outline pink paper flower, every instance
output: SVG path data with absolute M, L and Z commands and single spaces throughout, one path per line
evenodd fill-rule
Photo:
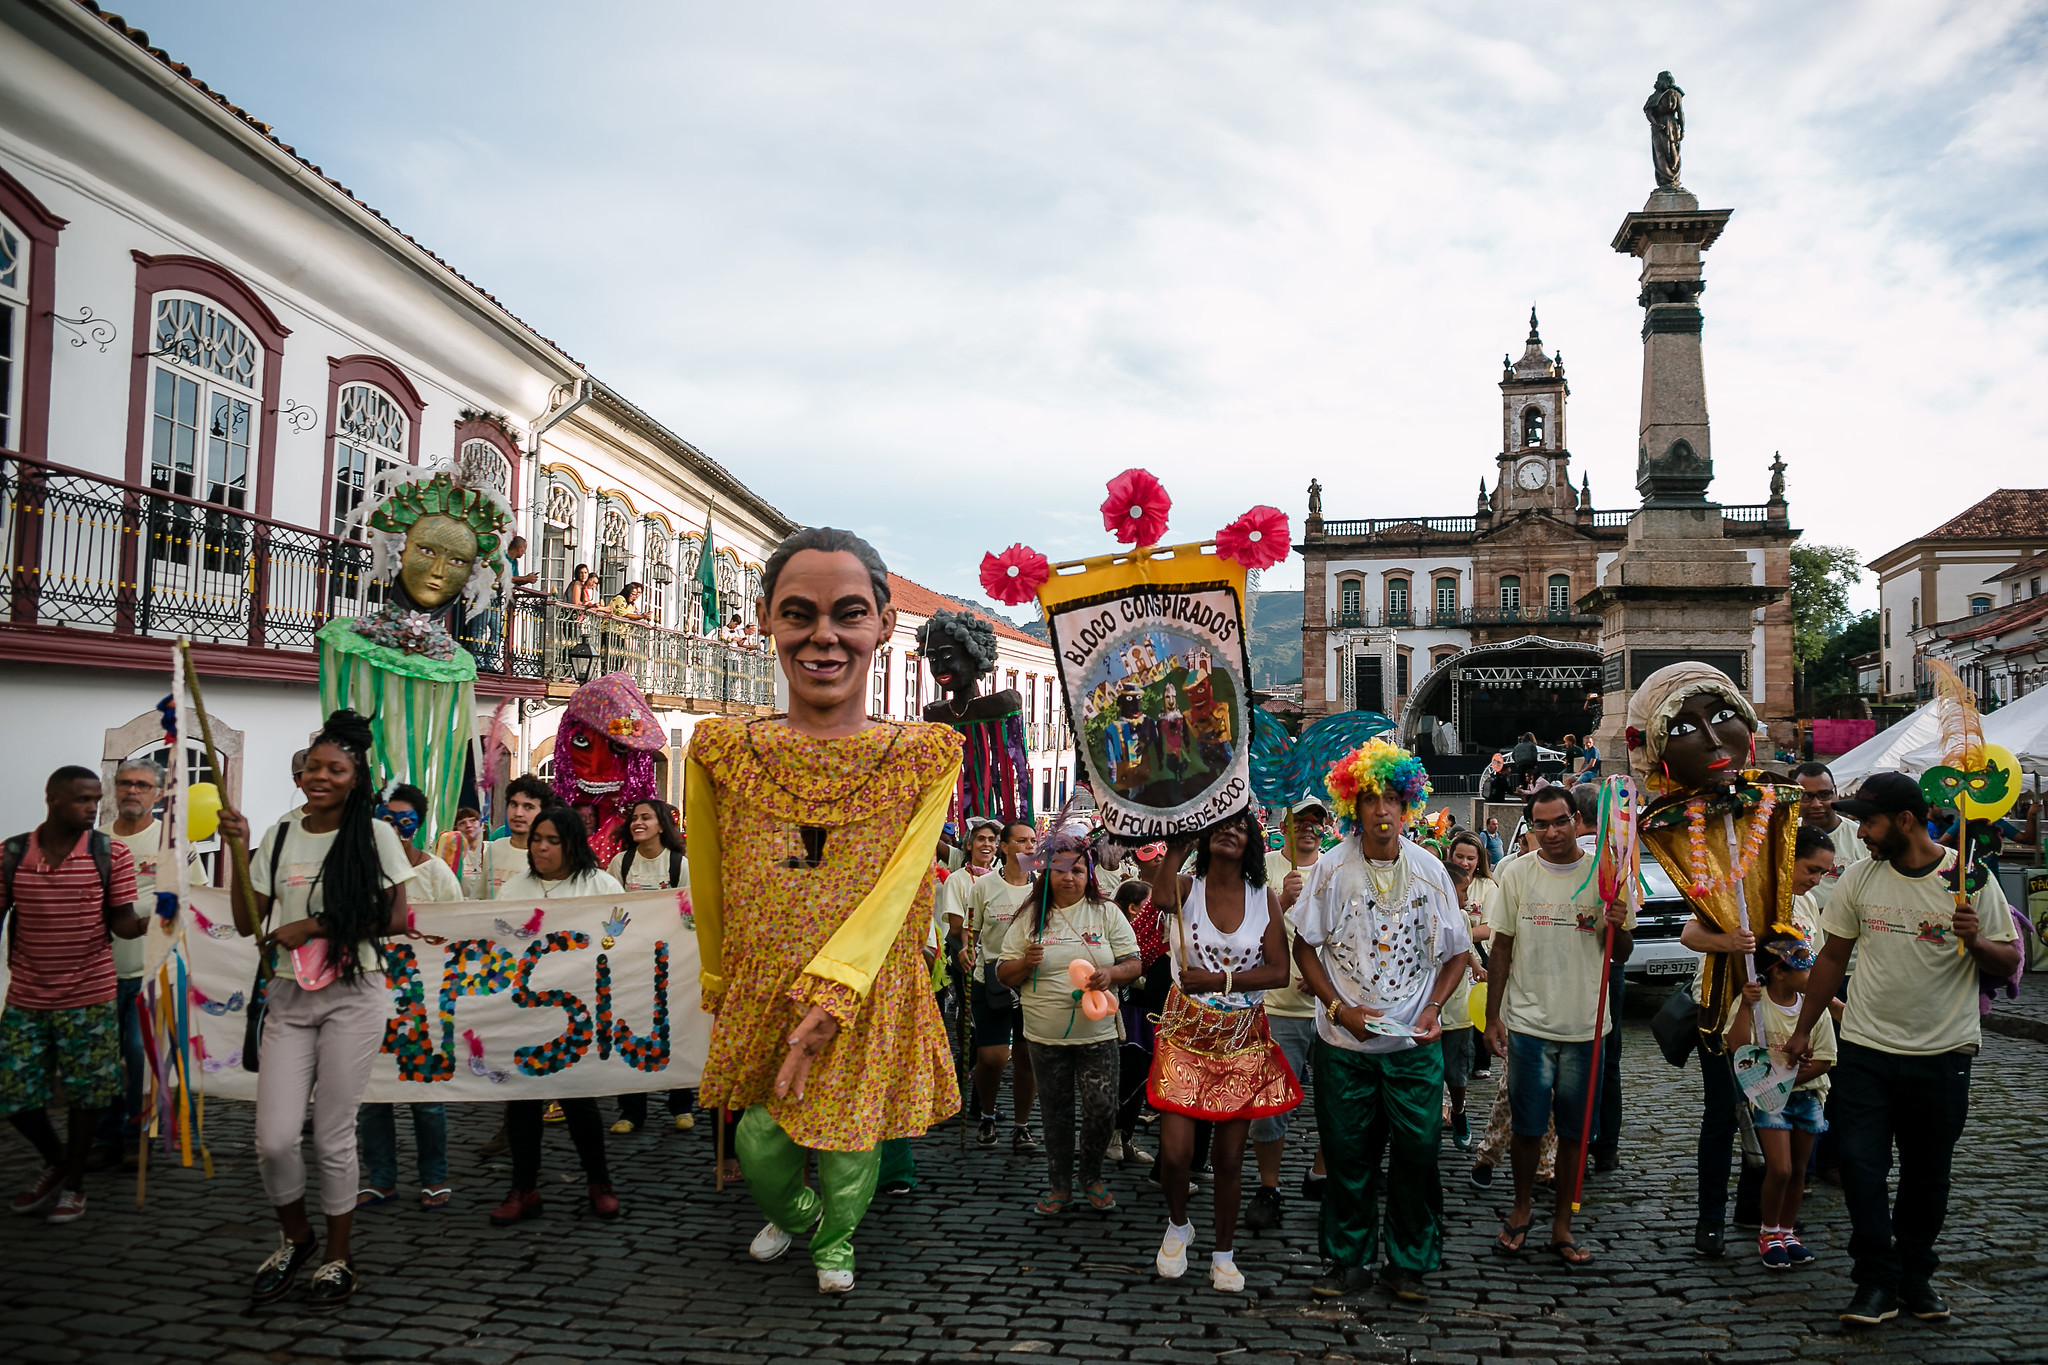
M 1290 553 L 1288 517 L 1272 506 L 1257 505 L 1217 532 L 1216 541 L 1219 555 L 1253 571 L 1281 563 Z
M 1171 500 L 1165 489 L 1154 476 L 1144 469 L 1132 467 L 1107 483 L 1108 495 L 1101 507 L 1105 529 L 1114 534 L 1119 541 L 1139 545 L 1155 545 L 1164 537 Z
M 981 585 L 991 597 L 1007 606 L 1017 606 L 1033 600 L 1038 590 L 1050 578 L 1050 566 L 1047 557 L 1017 542 L 999 554 L 985 553 L 980 568 Z

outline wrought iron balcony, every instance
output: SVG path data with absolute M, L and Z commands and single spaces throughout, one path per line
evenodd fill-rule
M 1555 624 L 1579 626 L 1599 625 L 1601 617 L 1580 613 L 1574 608 L 1523 607 L 1517 608 L 1433 608 L 1424 613 L 1411 610 L 1336 609 L 1329 612 L 1329 628 L 1388 628 L 1403 629 L 1427 626 L 1441 628 L 1468 628 L 1477 626 Z
M 381 605 L 381 589 L 369 581 L 369 547 L 216 503 L 59 466 L 0 455 L 0 544 L 7 546 L 9 611 L 0 629 L 57 630 L 103 639 L 190 639 L 300 657 L 310 678 L 317 631 L 330 620 L 360 615 Z M 453 634 L 476 657 L 482 677 L 559 684 L 624 668 L 646 694 L 751 707 L 775 702 L 772 655 L 519 592 L 498 608 L 453 619 Z

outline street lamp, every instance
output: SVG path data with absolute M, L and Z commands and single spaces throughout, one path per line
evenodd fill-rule
M 587 640 L 581 640 L 564 655 L 579 686 L 588 682 L 597 657 Z

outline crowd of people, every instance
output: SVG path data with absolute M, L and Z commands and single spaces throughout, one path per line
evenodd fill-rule
M 871 1196 L 915 1187 L 910 1139 L 961 1111 L 980 1146 L 1045 1157 L 1038 1216 L 1118 1209 L 1113 1172 L 1143 1168 L 1167 1205 L 1154 1263 L 1162 1278 L 1184 1276 L 1197 1243 L 1190 1191 L 1210 1183 L 1209 1285 L 1241 1292 L 1234 1232 L 1278 1223 L 1285 1143 L 1314 1146 L 1300 1195 L 1317 1203 L 1325 1299 L 1370 1287 L 1419 1303 L 1443 1260 L 1442 1143 L 1472 1152 L 1471 1183 L 1487 1190 L 1505 1161 L 1512 1190 L 1494 1252 L 1589 1266 L 1600 1254 L 1573 1231 L 1584 1170 L 1613 1169 L 1622 1124 L 1615 985 L 1635 927 L 1631 901 L 1593 875 L 1601 796 L 1593 783 L 1535 785 L 1521 800 L 1524 847 L 1504 849 L 1496 820 L 1422 841 L 1428 782 L 1420 759 L 1381 739 L 1346 754 L 1282 819 L 1276 848 L 1255 808 L 1180 838 L 1128 848 L 1087 823 L 973 820 L 939 831 L 957 766 L 938 726 L 870 726 L 861 709 L 866 656 L 890 621 L 881 561 L 845 532 L 802 532 L 771 559 L 762 604 L 792 683 L 791 723 L 705 722 L 691 748 L 688 820 L 718 852 L 689 848 L 673 807 L 637 802 L 619 856 L 600 866 L 584 818 L 533 776 L 510 782 L 498 832 L 466 808 L 436 856 L 418 847 L 426 795 L 372 781 L 368 723 L 339 710 L 293 764 L 302 803 L 256 839 L 240 812 L 222 811 L 222 837 L 248 861 L 231 886 L 237 931 L 261 939 L 269 974 L 255 1115 L 257 1168 L 282 1236 L 251 1285 L 255 1303 L 280 1300 L 310 1268 L 309 1304 L 332 1307 L 354 1294 L 353 1212 L 398 1196 L 395 1106 L 360 1103 L 388 1014 L 378 955 L 442 901 L 573 897 L 689 884 L 691 861 L 716 855 L 727 871 L 699 895 L 706 1007 L 717 1014 L 701 1094 L 666 1092 L 672 1122 L 690 1128 L 701 1098 L 767 1220 L 749 1250 L 774 1261 L 807 1231 L 821 1291 L 853 1287 L 852 1237 Z M 1758 1157 L 1737 1187 L 1735 1223 L 1755 1225 L 1762 1264 L 1790 1270 L 1816 1259 L 1797 1233 L 1809 1164 L 1844 1188 L 1856 1293 L 1844 1321 L 1946 1317 L 1935 1256 L 1978 1043 L 1978 980 L 2017 972 L 2014 922 L 1994 879 L 1959 907 L 1917 783 L 1880 773 L 1843 800 L 1820 764 L 1797 770 L 1788 931 L 1699 912 L 1682 940 L 1705 956 L 1689 998 L 1703 1085 L 1696 1251 L 1724 1254 L 1728 1168 L 1737 1138 Z M 86 1172 L 119 1164 L 139 1139 L 142 1048 L 130 1030 L 157 854 L 162 772 L 144 761 L 115 772 L 114 821 L 100 831 L 101 777 L 80 766 L 50 776 L 44 824 L 6 843 L 0 890 L 14 945 L 0 1037 L 0 1107 L 44 1163 L 12 1211 L 62 1224 L 84 1216 Z M 511 1101 L 493 1149 L 510 1155 L 511 1190 L 487 1216 L 500 1227 L 539 1215 L 543 1124 L 565 1124 L 596 1216 L 618 1217 L 605 1136 L 647 1123 L 647 1096 L 627 1095 L 608 1126 L 598 1099 Z M 1697 678 L 1665 696 L 1647 758 L 1720 770 L 1740 754 L 1746 706 Z M 444 1107 L 410 1104 L 422 1209 L 449 1207 Z M 1783 1103 L 1763 1104 L 1730 1062 L 1749 1043 L 1767 1044 L 1791 1071 Z M 755 886 L 796 919 L 722 941 Z M 313 944 L 334 982 L 309 990 L 279 960 Z M 1465 1109 L 1470 1080 L 1498 1072 L 1493 1109 L 1479 1128 Z M 809 852 L 733 872 L 796 828 Z M 69 1130 L 61 1139 L 48 1113 L 55 1074 L 63 1078 Z M 324 1226 L 317 1234 L 306 1201 L 309 1134 Z M 1156 1116 L 1156 1153 L 1140 1145 L 1147 1111 Z

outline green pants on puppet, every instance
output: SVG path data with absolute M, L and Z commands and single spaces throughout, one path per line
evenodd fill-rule
M 782 1231 L 798 1235 L 817 1224 L 809 1246 L 814 1265 L 820 1269 L 854 1269 L 852 1237 L 874 1196 L 880 1168 L 880 1149 L 856 1151 L 817 1150 L 817 1189 L 805 1185 L 804 1176 L 810 1150 L 794 1142 L 763 1105 L 746 1108 L 734 1133 L 735 1152 L 745 1173 L 748 1188 L 762 1214 Z

